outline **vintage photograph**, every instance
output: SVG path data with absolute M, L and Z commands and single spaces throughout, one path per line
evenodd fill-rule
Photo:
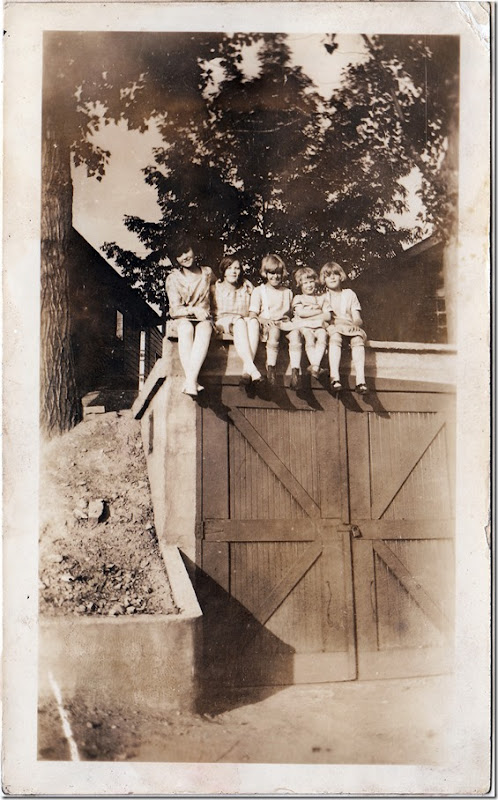
M 444 31 L 361 26 L 361 3 L 350 3 L 360 13 L 352 27 L 339 19 L 310 29 L 309 20 L 234 26 L 219 16 L 217 25 L 111 26 L 42 25 L 39 34 L 39 284 L 38 415 L 34 549 L 36 634 L 32 688 L 33 753 L 37 765 L 85 774 L 85 765 L 200 765 L 265 765 L 276 770 L 267 790 L 280 786 L 277 770 L 299 765 L 369 767 L 427 768 L 433 776 L 455 763 L 467 726 L 460 723 L 462 638 L 462 542 L 467 566 L 487 551 L 485 528 L 478 519 L 478 556 L 459 531 L 464 527 L 459 409 L 470 391 L 474 369 L 487 361 L 482 335 L 488 328 L 486 242 L 473 241 L 479 307 L 465 290 L 467 203 L 479 206 L 467 188 L 469 117 L 464 115 L 465 39 L 451 24 Z M 461 364 L 477 317 L 476 364 Z M 489 754 L 482 750 L 475 764 L 484 792 Z M 222 789 L 235 793 L 247 790 L 238 769 Z M 474 645 L 478 670 L 490 644 L 483 637 Z M 470 598 L 482 631 L 482 593 Z M 477 432 L 488 401 L 485 395 L 471 424 Z M 167 793 L 193 790 L 176 777 Z M 96 792 L 116 791 L 114 785 L 96 781 Z M 474 125 L 488 127 L 490 107 Z M 193 791 L 216 791 L 200 780 Z M 485 198 L 480 221 L 487 227 Z

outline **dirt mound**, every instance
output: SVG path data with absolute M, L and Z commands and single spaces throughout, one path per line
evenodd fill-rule
M 140 426 L 129 410 L 92 416 L 65 434 L 40 446 L 40 579 L 39 608 L 41 614 L 96 614 L 103 615 L 177 613 L 160 553 L 153 523 L 152 504 L 140 434 Z

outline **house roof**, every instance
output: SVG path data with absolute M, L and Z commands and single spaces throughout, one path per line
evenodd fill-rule
M 139 314 L 144 321 L 146 320 L 148 324 L 156 326 L 161 324 L 161 317 L 140 295 L 137 290 L 132 288 L 127 281 L 103 255 L 97 250 L 73 227 L 71 232 L 74 245 L 84 253 L 86 265 L 98 271 L 97 278 L 99 282 L 111 288 L 116 295 L 116 299 Z

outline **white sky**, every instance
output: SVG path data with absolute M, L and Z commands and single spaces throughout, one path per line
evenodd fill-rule
M 153 125 L 144 133 L 128 131 L 125 122 L 117 124 L 110 123 L 94 135 L 94 142 L 112 153 L 102 181 L 86 177 L 86 170 L 84 166 L 73 169 L 73 219 L 75 228 L 99 251 L 104 242 L 115 241 L 122 247 L 143 255 L 145 251 L 135 234 L 128 232 L 122 219 L 127 215 L 137 216 L 152 222 L 160 220 L 161 215 L 155 190 L 145 183 L 142 169 L 153 163 L 153 148 L 161 145 L 161 138 Z M 342 70 L 350 63 L 359 61 L 366 55 L 361 36 L 350 35 L 337 36 L 336 42 L 339 46 L 331 56 L 323 46 L 324 34 L 290 34 L 287 40 L 292 50 L 294 63 L 301 66 L 312 79 L 323 96 L 328 98 L 340 84 Z M 410 200 L 411 218 L 423 207 L 414 194 Z M 247 74 L 254 74 L 254 57 L 248 50 L 245 65 Z

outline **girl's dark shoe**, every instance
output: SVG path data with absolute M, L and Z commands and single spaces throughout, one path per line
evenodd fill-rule
M 364 395 L 368 393 L 368 389 L 366 385 L 366 384 L 363 383 L 356 385 L 355 390 L 359 395 Z
M 332 391 L 339 391 L 342 389 L 342 385 L 340 381 L 338 380 L 332 379 L 330 382 L 330 387 Z
M 267 381 L 270 386 L 275 386 L 276 384 L 276 373 L 275 366 L 267 366 Z
M 299 370 L 296 368 L 292 368 L 290 382 L 290 388 L 294 390 L 298 390 L 300 387 L 301 383 Z

